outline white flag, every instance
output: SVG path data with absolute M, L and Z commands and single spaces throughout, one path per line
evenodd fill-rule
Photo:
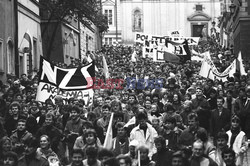
M 103 147 L 107 149 L 111 149 L 112 147 L 112 142 L 113 136 L 112 129 L 112 125 L 114 113 L 112 113 L 110 119 L 108 127 L 105 138 L 104 145 Z

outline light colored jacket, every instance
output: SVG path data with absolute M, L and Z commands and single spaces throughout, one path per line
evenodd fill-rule
M 155 152 L 156 152 L 155 143 L 154 145 L 154 140 L 158 135 L 155 129 L 148 123 L 147 122 L 147 127 L 146 136 L 144 135 L 144 131 L 139 128 L 139 125 L 132 129 L 131 133 L 130 134 L 130 141 L 135 140 L 137 140 L 139 142 L 139 146 L 143 145 L 148 147 L 149 149 L 149 155 L 150 159 Z
M 243 131 L 239 131 L 241 132 L 237 135 L 233 144 L 233 149 L 236 154 L 236 166 L 242 166 L 243 164 L 244 155 L 246 152 L 248 148 L 247 138 L 246 137 L 244 132 Z M 231 130 L 227 131 L 227 133 L 229 137 L 228 141 L 228 145 L 230 148 L 230 145 L 232 134 Z

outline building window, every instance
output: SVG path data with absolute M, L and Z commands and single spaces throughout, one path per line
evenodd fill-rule
M 202 11 L 203 9 L 202 5 L 196 5 L 195 9 L 196 7 L 196 11 Z
M 113 11 L 111 10 L 105 10 L 104 14 L 106 17 L 108 21 L 108 25 L 112 25 L 113 23 Z
M 105 41 L 105 45 L 112 45 L 112 38 L 105 38 L 104 41 L 105 39 L 104 43 Z
M 13 43 L 10 39 L 7 44 L 7 73 L 12 74 L 16 73 L 15 72 L 15 68 L 14 61 L 15 63 L 14 55 L 13 51 L 14 51 Z
M 133 16 L 133 31 L 142 31 L 142 15 L 141 11 L 137 9 L 137 10 L 134 11 Z

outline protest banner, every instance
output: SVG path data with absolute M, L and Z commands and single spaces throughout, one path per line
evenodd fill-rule
M 41 102 L 45 102 L 45 100 L 49 98 L 53 101 L 54 97 L 58 95 L 62 96 L 64 99 L 75 98 L 84 100 L 86 105 L 91 103 L 93 98 L 94 92 L 92 88 L 94 84 L 93 79 L 95 75 L 95 68 L 94 61 L 82 67 L 66 69 L 58 67 L 49 62 L 45 58 L 41 57 L 40 60 L 39 85 L 38 83 L 36 100 Z

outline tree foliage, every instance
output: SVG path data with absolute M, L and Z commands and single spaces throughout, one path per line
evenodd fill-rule
M 40 11 L 49 13 L 47 18 L 44 19 L 47 19 L 49 23 L 52 20 L 62 21 L 66 21 L 67 23 L 67 16 L 75 16 L 78 20 L 79 21 L 86 25 L 87 24 L 91 25 L 90 24 L 94 23 L 97 27 L 102 29 L 102 31 L 106 31 L 108 28 L 106 19 L 101 12 L 101 3 L 100 1 L 92 0 L 40 0 Z

